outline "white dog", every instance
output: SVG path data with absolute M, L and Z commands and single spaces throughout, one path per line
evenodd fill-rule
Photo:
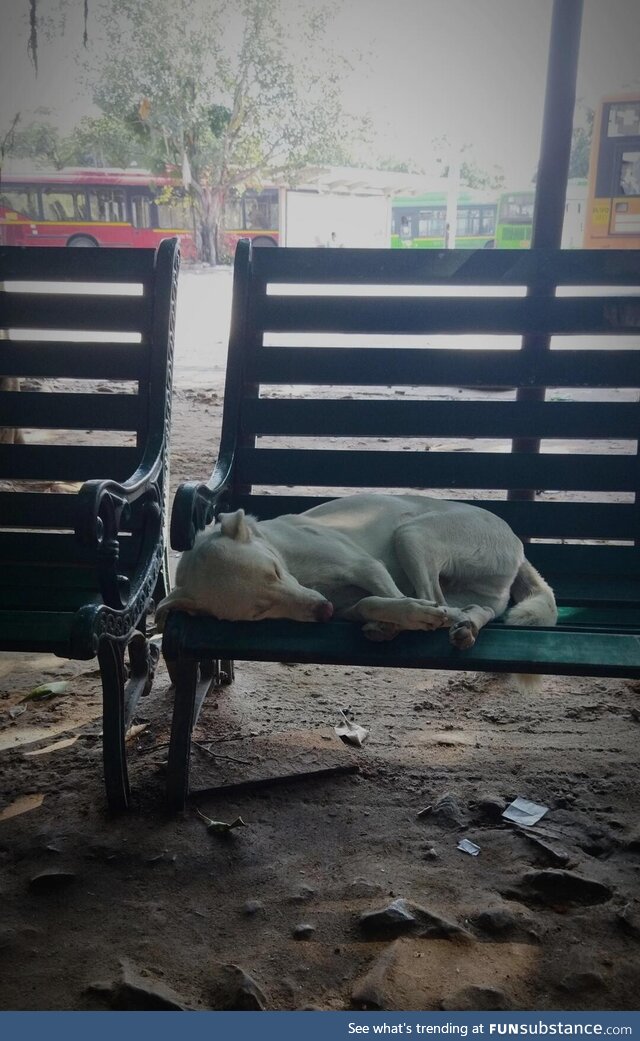
M 454 647 L 471 648 L 481 627 L 505 612 L 511 599 L 514 603 L 507 616 L 508 623 L 522 625 L 555 625 L 558 616 L 552 589 L 525 558 L 522 543 L 503 520 L 484 509 L 459 502 L 412 495 L 362 494 L 336 499 L 299 515 L 288 515 L 260 522 L 239 511 L 221 515 L 219 523 L 198 535 L 193 548 L 182 555 L 177 568 L 176 587 L 158 606 L 156 618 L 161 629 L 168 610 L 177 609 L 232 621 L 280 618 L 311 622 L 328 621 L 331 617 L 362 622 L 365 635 L 372 640 L 390 640 L 403 630 L 431 630 L 447 626 Z

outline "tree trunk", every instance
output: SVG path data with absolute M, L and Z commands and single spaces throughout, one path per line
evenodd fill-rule
M 219 263 L 222 244 L 220 240 L 224 195 L 224 189 L 219 186 L 213 187 L 197 184 L 194 180 L 192 184 L 196 205 L 196 212 L 199 230 L 201 256 L 203 261 L 214 266 Z

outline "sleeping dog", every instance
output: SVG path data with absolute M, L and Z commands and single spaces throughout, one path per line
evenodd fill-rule
M 321 623 L 334 617 L 360 623 L 369 640 L 390 640 L 403 630 L 430 630 L 447 627 L 451 643 L 462 650 L 473 646 L 480 628 L 509 609 L 505 620 L 514 625 L 555 625 L 558 616 L 552 589 L 526 559 L 522 543 L 503 520 L 482 508 L 460 502 L 415 495 L 359 494 L 333 500 L 302 513 L 259 522 L 241 510 L 221 515 L 218 523 L 198 535 L 193 548 L 182 555 L 176 572 L 176 588 L 157 606 L 156 619 L 160 629 L 168 611 L 174 609 L 234 621 L 278 618 Z

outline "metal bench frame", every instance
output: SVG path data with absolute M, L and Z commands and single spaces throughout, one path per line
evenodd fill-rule
M 363 489 L 419 491 L 464 497 L 503 516 L 528 544 L 527 555 L 555 589 L 560 607 L 560 623 L 553 629 L 509 627 L 499 621 L 483 629 L 472 650 L 452 649 L 445 632 L 402 634 L 389 644 L 371 644 L 353 624 L 335 621 L 322 626 L 288 622 L 231 623 L 174 612 L 167 619 L 162 648 L 176 687 L 167 794 L 174 810 L 183 806 L 188 793 L 190 739 L 201 701 L 212 684 L 232 680 L 234 659 L 605 676 L 640 677 L 640 470 L 637 446 L 640 422 L 639 401 L 545 400 L 545 388 L 639 388 L 640 251 L 531 251 L 256 250 L 243 241 L 236 252 L 232 319 L 220 451 L 209 481 L 182 484 L 173 503 L 171 534 L 174 549 L 190 549 L 196 534 L 220 512 L 241 507 L 260 518 L 301 511 L 325 499 Z M 430 399 L 428 387 L 517 388 L 516 400 L 467 400 L 452 390 L 447 401 Z M 517 335 L 516 346 L 500 351 L 481 342 L 461 348 L 457 336 Z M 448 338 L 438 345 L 377 346 L 379 334 Z M 420 398 L 400 394 L 392 401 L 367 398 L 367 387 L 421 388 Z M 431 439 L 469 438 L 469 451 L 425 450 Z M 296 336 L 339 334 L 340 345 L 302 346 Z M 474 451 L 477 438 L 506 439 L 511 451 Z M 539 451 L 541 438 L 574 442 L 575 452 Z M 344 437 L 372 438 L 366 450 L 348 450 L 335 443 Z M 397 451 L 377 439 L 411 438 L 414 451 Z M 588 439 L 624 444 L 590 453 L 579 445 Z M 332 388 L 331 401 L 297 389 L 316 385 Z M 564 502 L 535 494 L 538 488 L 569 492 Z M 288 397 L 268 395 L 272 386 L 294 388 Z M 294 486 L 316 487 L 316 496 L 295 495 Z M 317 448 L 308 438 L 331 437 L 330 447 Z M 570 349 L 555 341 L 557 334 L 571 338 Z M 598 347 L 583 338 L 596 335 L 605 339 Z M 430 296 L 415 295 L 419 286 L 430 286 Z M 487 287 L 508 291 L 498 298 Z M 362 296 L 361 286 L 377 287 Z
M 140 696 L 149 692 L 160 651 L 149 642 L 145 623 L 155 601 L 169 590 L 165 529 L 174 331 L 179 261 L 178 239 L 167 239 L 155 250 L 0 247 L 0 329 L 0 375 L 13 385 L 17 380 L 56 381 L 44 387 L 0 390 L 0 413 L 3 428 L 27 429 L 26 443 L 0 443 L 0 572 L 0 650 L 49 653 L 86 661 L 98 656 L 103 690 L 103 755 L 107 802 L 114 812 L 128 808 L 130 796 L 124 739 Z M 77 445 L 51 431 L 94 431 L 94 443 Z M 87 380 L 81 392 L 65 382 Z M 114 444 L 113 430 L 122 435 L 129 443 Z M 104 432 L 102 443 L 96 443 L 95 433 Z M 37 431 L 48 430 L 45 440 Z

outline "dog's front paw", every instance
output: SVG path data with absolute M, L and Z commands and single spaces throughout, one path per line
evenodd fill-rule
M 448 628 L 453 623 L 446 607 L 437 605 L 433 602 L 425 600 L 412 600 L 408 615 L 408 627 L 422 629 L 429 631 L 441 628 Z
M 449 638 L 452 645 L 458 649 L 462 650 L 471 648 L 475 643 L 478 632 L 478 628 L 469 618 L 456 623 L 449 629 Z
M 367 639 L 376 642 L 381 642 L 388 641 L 396 637 L 401 630 L 399 626 L 385 622 L 369 621 L 362 627 L 362 631 Z

